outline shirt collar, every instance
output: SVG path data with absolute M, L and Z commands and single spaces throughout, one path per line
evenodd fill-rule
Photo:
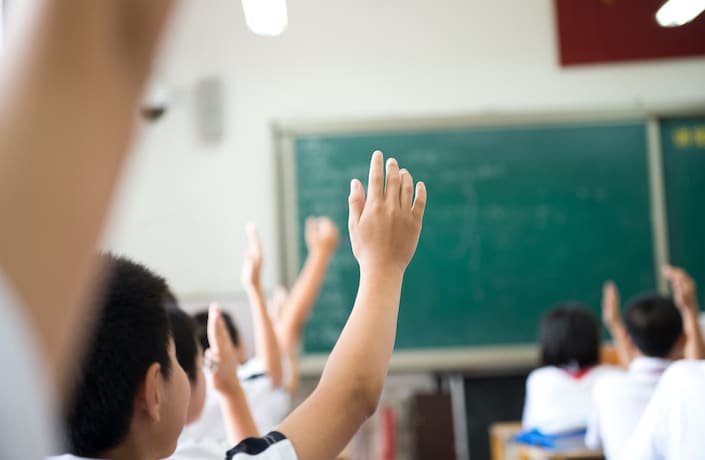
M 673 361 L 668 359 L 652 357 L 637 357 L 629 365 L 629 372 L 655 374 L 662 374 Z

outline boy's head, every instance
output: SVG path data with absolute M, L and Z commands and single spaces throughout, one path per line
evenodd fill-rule
M 191 390 L 191 395 L 187 418 L 187 424 L 193 423 L 200 418 L 205 403 L 206 389 L 205 377 L 203 369 L 203 352 L 197 337 L 197 324 L 192 317 L 179 308 L 177 303 L 167 305 L 167 309 L 176 350 L 177 360 L 188 376 Z
M 583 305 L 575 303 L 565 303 L 554 308 L 543 316 L 540 327 L 541 359 L 543 366 L 576 366 L 582 369 L 596 365 L 599 360 L 599 326 L 595 315 Z
M 167 458 L 175 448 L 177 439 L 184 425 L 189 401 L 189 387 L 186 375 L 178 363 L 165 306 L 168 301 L 168 289 L 165 281 L 144 267 L 123 258 L 106 255 L 101 257 L 105 267 L 105 282 L 100 295 L 96 299 L 94 332 L 88 341 L 86 352 L 82 358 L 74 400 L 67 412 L 68 446 L 71 453 L 81 456 L 107 458 L 124 448 L 138 449 L 140 456 L 147 458 Z
M 646 295 L 633 300 L 627 307 L 624 317 L 625 327 L 635 348 L 645 356 L 667 358 L 678 352 L 678 347 L 682 344 L 680 339 L 683 335 L 683 322 L 678 309 L 671 299 L 657 295 Z
M 223 311 L 221 314 L 227 330 L 237 354 L 239 362 L 245 362 L 247 355 L 245 345 L 241 342 L 238 330 L 237 329 L 231 316 L 227 313 Z M 202 349 L 205 350 L 209 348 L 209 342 L 207 333 L 208 315 L 208 308 L 206 308 L 193 315 L 198 325 L 198 336 Z

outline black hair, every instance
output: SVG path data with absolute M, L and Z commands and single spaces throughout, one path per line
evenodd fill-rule
M 196 383 L 198 374 L 197 363 L 197 358 L 199 354 L 199 348 L 196 334 L 197 330 L 197 324 L 193 318 L 175 305 L 167 305 L 167 311 L 171 325 L 171 329 L 175 345 L 177 359 L 180 365 L 186 373 L 191 383 Z
M 653 294 L 639 297 L 630 302 L 625 312 L 625 325 L 628 333 L 633 343 L 644 355 L 652 357 L 667 357 L 670 353 L 683 332 L 683 321 L 678 309 L 671 299 L 658 295 Z
M 67 409 L 66 419 L 68 449 L 72 454 L 84 457 L 98 457 L 104 452 L 119 445 L 128 435 L 133 412 L 134 400 L 150 366 L 158 362 L 161 372 L 168 379 L 171 373 L 169 349 L 171 335 L 169 322 L 165 308 L 166 294 L 168 290 L 166 281 L 143 266 L 121 257 L 102 255 L 101 261 L 105 270 L 103 289 L 95 299 L 95 315 L 92 334 L 87 341 L 85 353 L 80 362 L 77 386 L 71 405 Z
M 209 344 L 207 332 L 208 310 L 204 309 L 195 314 L 194 318 L 197 324 L 197 333 L 198 339 L 204 351 L 209 348 Z M 240 339 L 238 329 L 237 329 L 231 316 L 227 313 L 223 311 L 222 316 L 227 330 L 234 346 L 237 347 L 240 343 Z
M 546 313 L 542 319 L 539 332 L 541 348 L 541 361 L 543 366 L 564 366 L 575 365 L 582 369 L 596 365 L 599 361 L 599 325 L 594 313 L 580 303 L 563 303 Z

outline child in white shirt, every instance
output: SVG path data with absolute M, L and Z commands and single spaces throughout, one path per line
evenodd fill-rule
M 586 428 L 590 409 L 592 389 L 600 375 L 610 370 L 599 365 L 599 326 L 593 312 L 578 304 L 563 304 L 545 314 L 540 325 L 541 367 L 531 372 L 526 382 L 526 396 L 522 421 L 523 429 L 536 429 L 547 434 L 576 430 Z
M 661 377 L 671 363 L 685 353 L 687 358 L 694 359 L 700 358 L 702 338 L 699 326 L 695 284 L 688 274 L 681 269 L 668 266 L 663 268 L 663 274 L 671 283 L 674 292 L 673 300 L 657 295 L 643 296 L 632 301 L 626 310 L 623 323 L 619 314 L 619 296 L 613 283 L 607 283 L 603 297 L 603 308 L 606 325 L 613 335 L 620 355 L 631 359 L 626 371 L 618 370 L 601 378 L 594 387 L 593 405 L 585 443 L 592 448 L 603 448 L 607 459 L 621 460 L 624 447 L 631 436 Z

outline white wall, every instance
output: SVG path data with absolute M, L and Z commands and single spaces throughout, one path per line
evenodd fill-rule
M 487 111 L 515 112 L 614 107 L 631 108 L 653 104 L 678 104 L 705 100 L 705 58 L 616 65 L 600 65 L 563 69 L 559 67 L 551 0 L 289 0 L 289 29 L 279 38 L 255 37 L 246 29 L 239 0 L 184 0 L 173 22 L 159 74 L 176 92 L 176 104 L 159 123 L 144 127 L 122 185 L 105 246 L 142 260 L 166 275 L 177 292 L 188 298 L 214 296 L 229 297 L 240 291 L 238 273 L 244 244 L 243 227 L 248 218 L 261 225 L 266 255 L 265 286 L 272 286 L 278 276 L 278 250 L 273 151 L 269 127 L 273 120 L 290 120 L 469 114 Z M 226 81 L 226 136 L 222 144 L 210 148 L 199 143 L 195 134 L 192 89 L 200 77 L 219 76 Z

